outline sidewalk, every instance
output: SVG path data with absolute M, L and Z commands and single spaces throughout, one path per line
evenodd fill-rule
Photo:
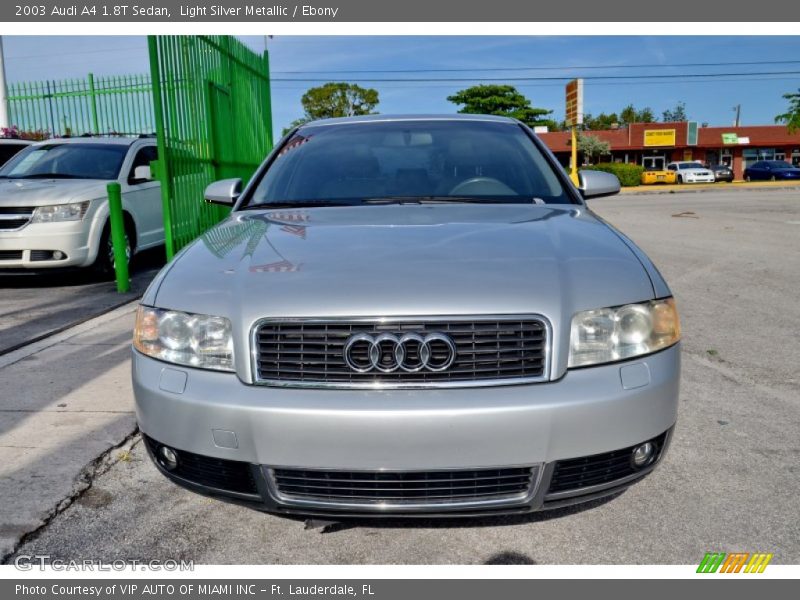
M 126 441 L 136 430 L 130 375 L 130 344 L 135 305 L 131 303 L 60 333 L 0 357 L 0 562 L 10 554 L 23 537 L 43 526 L 88 486 L 105 453 Z
M 774 182 L 768 181 L 750 182 L 737 181 L 730 183 L 726 183 L 670 184 L 641 185 L 636 187 L 622 187 L 621 192 L 625 194 L 664 194 L 685 192 L 724 191 L 722 192 L 741 191 L 764 190 L 772 191 L 777 190 L 800 190 L 800 181 L 778 181 Z

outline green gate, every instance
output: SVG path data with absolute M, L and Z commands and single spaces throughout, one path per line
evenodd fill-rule
M 268 54 L 256 54 L 232 36 L 148 36 L 156 131 L 158 139 L 159 159 L 156 165 L 156 174 L 161 183 L 167 254 L 169 259 L 180 249 L 226 216 L 229 210 L 225 207 L 203 203 L 204 188 L 214 180 L 235 177 L 247 181 L 273 146 Z
M 85 79 L 51 80 L 13 83 L 8 86 L 8 99 L 10 123 L 21 131 L 42 138 L 68 135 L 101 134 L 131 135 L 154 133 L 150 77 L 146 75 L 128 75 L 95 77 L 90 73 Z

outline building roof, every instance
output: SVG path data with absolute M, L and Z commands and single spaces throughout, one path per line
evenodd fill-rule
M 677 122 L 675 123 L 633 123 L 627 127 L 614 130 L 587 131 L 586 134 L 595 136 L 609 143 L 612 151 L 629 150 L 657 149 L 660 147 L 644 147 L 644 131 L 649 130 L 665 130 L 674 129 L 676 141 L 674 146 L 659 146 L 673 148 L 710 147 L 735 147 L 743 144 L 723 144 L 723 134 L 735 133 L 738 138 L 749 138 L 749 143 L 745 146 L 784 146 L 796 144 L 800 149 L 800 131 L 790 135 L 785 125 L 772 125 L 729 127 L 698 127 L 698 144 L 691 146 L 687 145 L 688 122 Z M 554 152 L 567 152 L 570 148 L 570 132 L 549 132 L 536 135 Z

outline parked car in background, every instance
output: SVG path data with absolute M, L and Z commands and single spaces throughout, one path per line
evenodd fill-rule
M 654 265 L 632 241 L 593 213 L 584 200 L 619 193 L 620 181 L 609 173 L 581 170 L 578 190 L 532 130 L 516 120 L 485 115 L 398 117 L 376 115 L 307 123 L 289 133 L 243 188 L 241 179 L 220 180 L 206 188 L 207 201 L 233 207 L 230 216 L 183 250 L 149 287 L 136 314 L 132 369 L 137 418 L 151 459 L 165 476 L 191 490 L 232 499 L 268 511 L 319 515 L 353 513 L 383 517 L 390 514 L 475 515 L 548 509 L 616 494 L 651 472 L 664 456 L 677 416 L 680 370 L 679 321 L 672 293 Z
M 667 165 L 667 169 L 676 173 L 677 183 L 713 183 L 715 180 L 714 174 L 711 170 L 704 167 L 700 163 L 691 161 L 683 162 L 672 162 Z
M 106 185 L 113 180 L 121 184 L 128 255 L 163 243 L 164 235 L 159 182 L 152 180 L 149 165 L 157 157 L 156 140 L 151 138 L 81 138 L 50 139 L 32 144 L 9 160 L 0 170 L 0 269 L 39 269 L 59 267 L 93 267 L 99 274 L 110 275 L 114 261 L 110 235 L 109 214 Z
M 745 181 L 766 180 L 774 181 L 781 180 L 800 179 L 800 168 L 793 166 L 785 161 L 769 160 L 771 161 L 757 161 L 745 169 L 744 174 Z
M 714 175 L 715 181 L 720 182 L 718 181 L 732 182 L 734 179 L 734 173 L 732 169 L 727 165 L 721 164 L 713 164 L 708 166 L 708 168 Z
M 25 148 L 33 143 L 32 141 L 13 138 L 0 138 L 0 166 L 4 165 L 12 157 Z
M 642 185 L 661 184 L 674 184 L 677 180 L 677 176 L 675 172 L 670 170 L 664 169 L 660 170 L 654 169 L 656 170 L 645 170 L 642 174 L 640 179 Z

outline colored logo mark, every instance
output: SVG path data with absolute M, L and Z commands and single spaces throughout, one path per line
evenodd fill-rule
M 720 552 L 711 552 L 705 554 L 697 569 L 696 573 L 763 573 L 765 569 L 773 557 L 773 553 L 732 553 L 728 554 Z

